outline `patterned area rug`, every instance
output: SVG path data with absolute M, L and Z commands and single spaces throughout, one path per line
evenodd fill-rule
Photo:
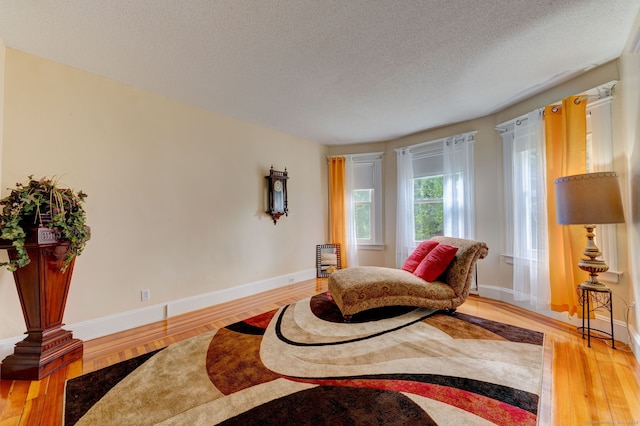
M 543 363 L 543 334 L 536 332 L 459 313 L 449 315 L 424 309 L 402 308 L 372 310 L 355 317 L 350 324 L 342 323 L 340 313 L 327 294 L 321 294 L 288 306 L 170 346 L 162 350 L 67 381 L 65 401 L 65 425 L 212 425 L 281 425 L 285 424 L 420 425 L 536 425 Z

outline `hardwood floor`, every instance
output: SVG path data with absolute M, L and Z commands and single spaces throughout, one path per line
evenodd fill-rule
M 472 296 L 458 310 L 464 313 L 536 330 L 545 333 L 544 369 L 542 389 L 542 402 L 538 420 L 540 425 L 571 425 L 640 424 L 640 367 L 626 345 L 616 342 L 617 350 L 612 349 L 609 344 L 593 339 L 591 349 L 571 326 L 502 302 Z M 0 380 L 0 426 L 19 425 L 62 425 L 63 396 L 65 380 L 90 372 L 165 346 L 291 303 L 326 290 L 326 278 L 307 281 L 179 316 L 160 322 L 85 342 L 85 354 L 83 360 L 61 369 L 41 381 L 20 381 Z

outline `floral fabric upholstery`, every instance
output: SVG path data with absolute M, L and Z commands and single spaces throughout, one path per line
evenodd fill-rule
M 428 282 L 405 270 L 383 267 L 369 266 L 355 267 L 338 270 L 330 275 L 328 281 L 329 292 L 345 317 L 370 309 L 386 306 L 412 306 L 439 309 L 454 309 L 467 299 L 473 277 L 473 271 L 477 260 L 486 257 L 489 249 L 485 243 L 471 240 L 448 237 L 433 237 L 432 240 L 459 248 L 458 252 L 451 263 L 444 272 L 436 281 Z

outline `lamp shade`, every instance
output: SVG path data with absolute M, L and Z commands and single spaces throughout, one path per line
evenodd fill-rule
M 617 173 L 613 172 L 599 172 L 562 177 L 555 179 L 557 219 L 558 224 L 596 224 L 619 223 L 624 222 L 624 218 Z

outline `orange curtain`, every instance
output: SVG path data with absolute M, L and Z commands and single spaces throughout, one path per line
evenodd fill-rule
M 551 295 L 551 310 L 562 312 L 566 311 L 571 315 L 576 313 L 580 314 L 576 286 L 588 278 L 587 273 L 577 267 L 587 242 L 585 229 L 581 226 L 571 225 L 558 225 L 556 218 L 555 179 L 564 176 L 586 173 L 586 101 L 576 101 L 580 96 L 575 96 L 564 99 L 561 107 L 548 105 L 545 109 L 546 168 L 547 199 L 549 238 L 549 260 Z
M 329 159 L 329 180 L 330 222 L 330 233 L 331 243 L 336 244 L 340 244 L 342 269 L 348 267 L 347 262 L 348 257 L 346 252 L 347 248 L 346 214 L 345 205 L 345 188 L 346 180 L 345 176 L 346 162 L 346 158 L 342 156 L 334 156 Z

